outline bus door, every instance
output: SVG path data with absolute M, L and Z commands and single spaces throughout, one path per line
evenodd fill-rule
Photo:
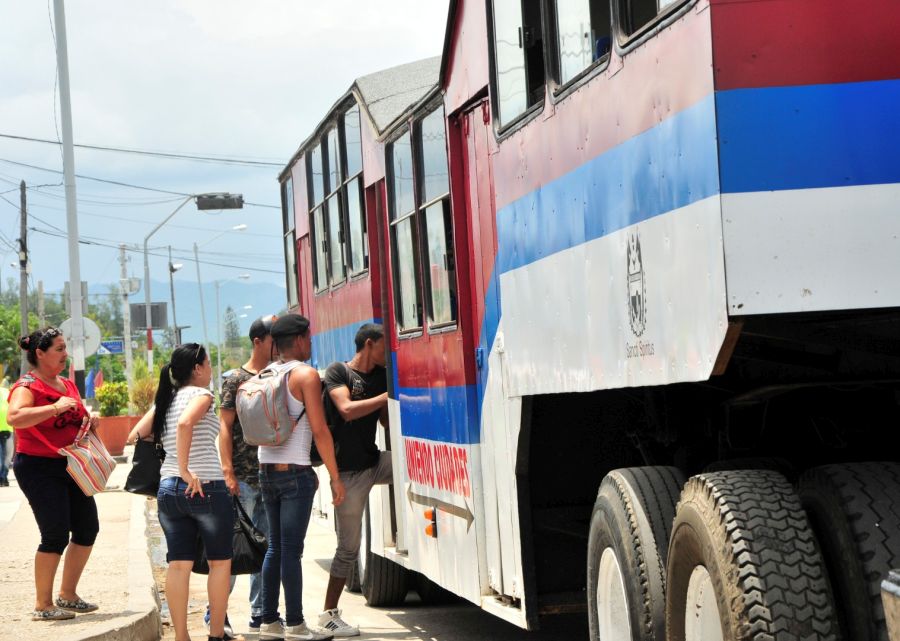
M 394 368 L 391 433 L 400 437 L 393 445 L 397 501 L 405 512 L 398 519 L 405 529 L 397 544 L 408 553 L 410 566 L 451 591 L 479 603 L 481 597 L 473 484 L 477 466 L 472 454 L 478 439 L 477 407 L 471 301 L 465 209 L 456 208 L 456 184 L 451 188 L 446 120 L 441 102 L 435 102 L 416 116 L 387 143 L 388 204 L 387 213 L 390 313 L 386 313 Z M 437 536 L 425 532 L 430 523 L 423 513 L 434 508 Z
M 475 361 L 477 431 L 479 448 L 479 511 L 482 516 L 482 556 L 487 585 L 496 594 L 520 599 L 524 595 L 521 568 L 521 549 L 516 508 L 518 501 L 515 480 L 515 465 L 520 403 L 507 400 L 504 383 L 502 333 L 500 329 L 500 306 L 499 279 L 494 267 L 497 253 L 497 238 L 494 187 L 491 159 L 493 141 L 489 103 L 486 98 L 459 116 L 458 129 L 465 214 L 470 226 L 470 257 L 471 307 L 474 311 L 472 332 Z

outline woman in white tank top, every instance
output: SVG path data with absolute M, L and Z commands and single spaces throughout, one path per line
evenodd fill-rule
M 268 546 L 261 575 L 263 611 L 259 640 L 282 639 L 288 641 L 329 639 L 333 635 L 308 627 L 304 619 L 302 605 L 302 574 L 300 560 L 318 478 L 311 468 L 309 453 L 313 438 L 331 477 L 332 492 L 336 506 L 343 501 L 345 491 L 338 472 L 331 435 L 325 423 L 318 372 L 302 362 L 311 356 L 311 339 L 308 319 L 292 314 L 275 320 L 270 332 L 282 360 L 274 366 L 288 375 L 288 406 L 290 415 L 298 420 L 291 434 L 282 445 L 260 447 L 258 455 L 260 466 L 260 488 L 266 510 L 269 529 Z M 277 609 L 282 585 L 285 597 L 285 622 L 279 620 Z

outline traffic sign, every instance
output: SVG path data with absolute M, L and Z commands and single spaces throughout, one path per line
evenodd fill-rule
M 101 340 L 101 346 L 97 353 L 106 354 L 120 354 L 124 352 L 124 340 Z
M 82 320 L 83 324 L 84 342 L 84 354 L 86 357 L 94 354 L 100 345 L 100 339 L 101 333 L 97 324 L 89 318 L 83 316 Z M 59 329 L 69 341 L 72 335 L 72 319 L 68 318 L 60 324 Z

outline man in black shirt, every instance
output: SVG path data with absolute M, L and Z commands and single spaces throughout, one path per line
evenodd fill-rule
M 359 627 L 349 625 L 341 619 L 338 603 L 343 588 L 359 553 L 362 516 L 372 485 L 392 483 L 392 469 L 390 452 L 380 452 L 375 441 L 378 420 L 387 427 L 387 385 L 385 367 L 386 358 L 383 325 L 367 323 L 360 327 L 355 337 L 356 353 L 348 363 L 336 362 L 331 364 L 326 371 L 324 383 L 337 414 L 333 424 L 337 453 L 337 464 L 346 489 L 346 497 L 343 503 L 335 508 L 337 531 L 337 548 L 331 566 L 323 613 L 319 617 L 319 626 L 339 637 L 359 636 Z

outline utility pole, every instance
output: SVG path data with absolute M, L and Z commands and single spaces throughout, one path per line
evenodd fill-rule
M 43 285 L 43 281 L 39 280 L 37 283 L 37 300 L 39 324 L 40 327 L 46 327 L 45 318 L 44 296 Z
M 133 370 L 130 307 L 129 300 L 130 286 L 127 271 L 126 244 L 120 244 L 120 281 L 122 296 L 123 330 L 124 336 L 123 338 L 126 367 L 126 380 L 129 391 L 129 400 L 131 395 L 133 380 Z
M 178 325 L 176 317 L 175 296 L 173 275 L 176 270 L 172 261 L 172 250 L 171 246 L 168 246 L 168 267 L 170 283 L 170 291 L 172 306 L 172 310 L 174 334 L 175 345 L 181 345 L 181 330 Z
M 26 188 L 26 184 L 23 179 L 20 183 L 20 226 L 19 249 L 20 281 L 20 336 L 29 335 L 27 301 L 27 270 L 28 264 Z M 21 374 L 26 372 L 30 369 L 24 350 L 21 354 Z
M 85 391 L 85 358 L 79 247 L 78 242 L 79 237 L 76 204 L 72 120 L 64 4 L 62 0 L 54 0 L 54 13 L 56 33 L 56 45 L 63 152 L 63 165 L 66 202 L 70 293 L 70 305 L 72 324 L 72 336 L 66 337 L 72 350 L 75 374 L 75 382 L 83 398 Z

